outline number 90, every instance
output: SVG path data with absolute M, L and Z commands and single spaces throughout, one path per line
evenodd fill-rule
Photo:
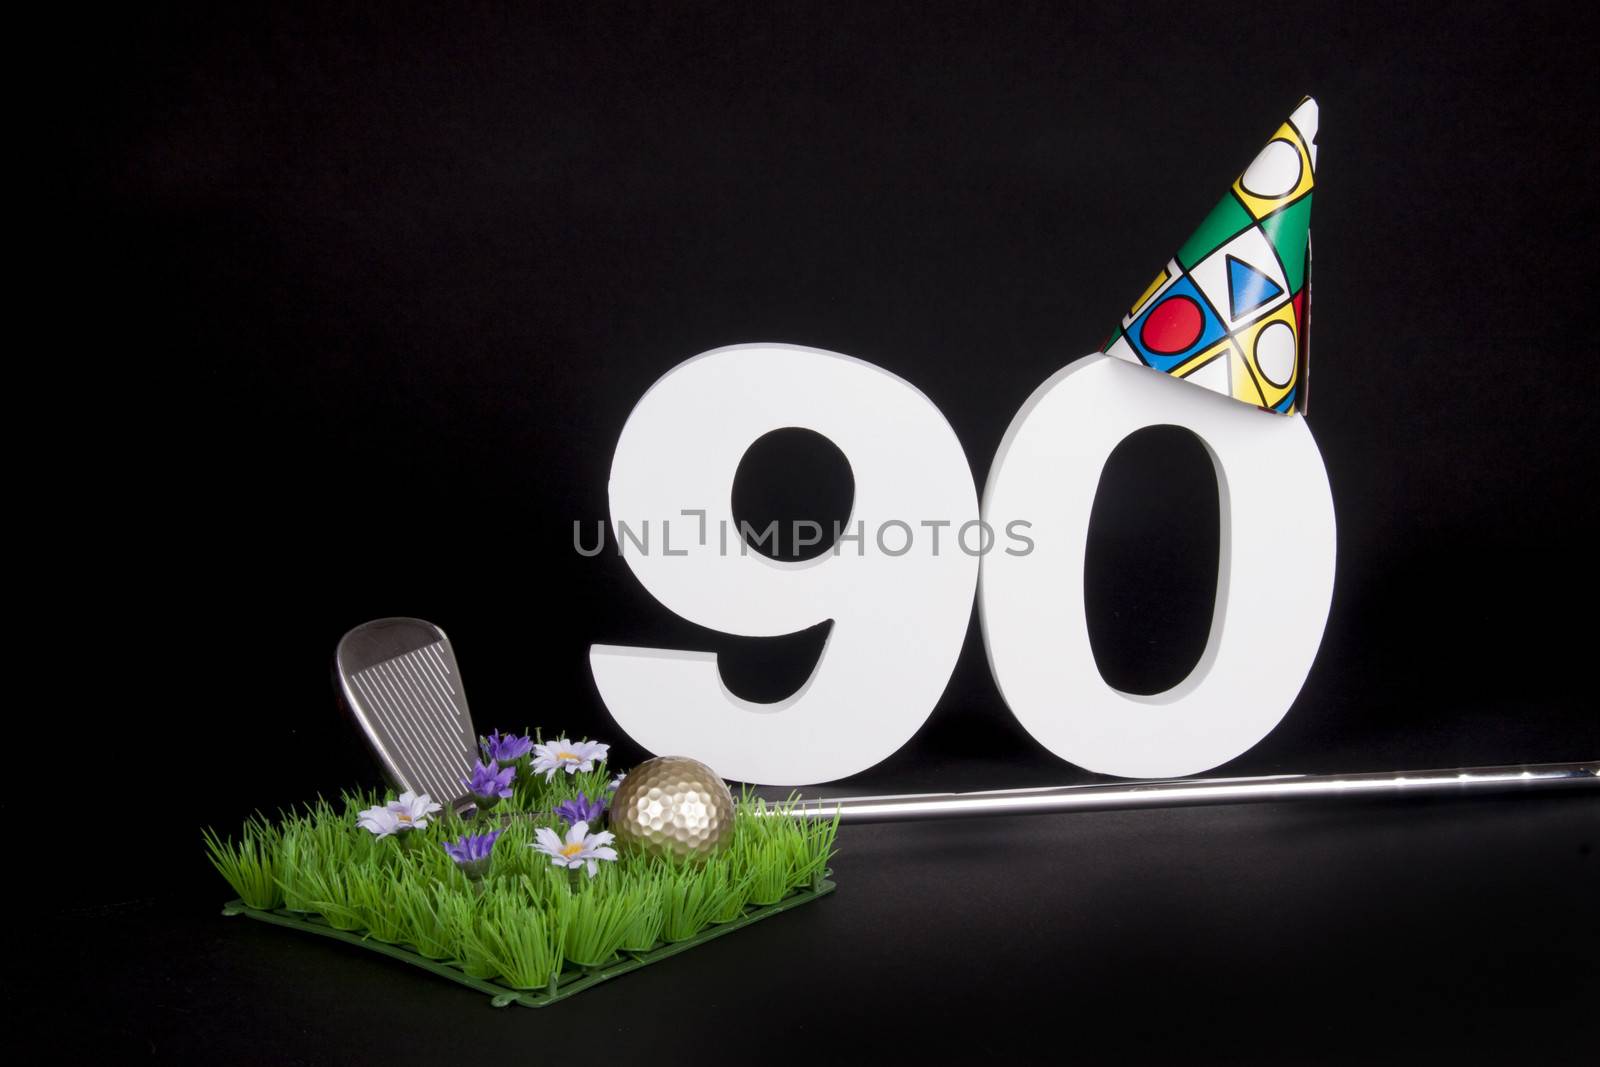
M 868 531 L 852 548 L 796 563 L 725 549 L 718 537 L 701 536 L 656 555 L 619 536 L 619 549 L 638 579 L 666 608 L 699 625 L 742 636 L 780 636 L 832 620 L 828 639 L 810 676 L 793 695 L 770 705 L 743 700 L 725 688 L 712 652 L 592 645 L 591 666 L 600 695 L 621 728 L 649 751 L 691 754 L 732 779 L 789 786 L 824 782 L 859 772 L 892 754 L 923 725 L 945 688 L 965 639 L 975 585 L 989 664 L 1003 699 L 1024 727 L 1053 754 L 1092 771 L 1128 777 L 1174 777 L 1206 770 L 1249 750 L 1282 719 L 1305 680 L 1325 626 L 1334 577 L 1335 518 L 1326 471 L 1304 418 L 1267 416 L 1235 401 L 1097 353 L 1078 360 L 1048 378 L 1020 408 L 1000 444 L 980 508 L 967 459 L 950 425 L 924 393 L 884 369 L 846 355 L 789 345 L 753 344 L 710 350 L 670 370 L 645 393 L 626 422 L 614 456 L 608 490 L 612 524 L 704 511 L 698 529 L 738 529 L 730 504 L 735 471 L 751 443 L 777 429 L 799 426 L 829 438 L 848 459 L 856 488 L 847 529 Z M 1115 690 L 1102 680 L 1091 651 L 1082 589 L 1089 518 L 1104 461 L 1127 435 L 1153 424 L 1185 426 L 1203 442 L 1215 465 L 1222 528 L 1215 609 L 1206 648 L 1186 680 L 1160 695 L 1140 696 Z M 979 519 L 992 531 L 1024 524 L 1034 545 L 1028 553 L 952 551 L 954 533 Z M 876 538 L 872 532 L 897 523 L 947 530 L 946 538 Z

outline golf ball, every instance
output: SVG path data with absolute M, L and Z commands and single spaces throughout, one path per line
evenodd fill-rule
M 616 791 L 611 802 L 609 825 L 621 845 L 676 858 L 697 858 L 711 855 L 726 845 L 733 835 L 735 806 L 731 793 L 721 778 L 707 765 L 687 757 L 663 756 L 644 761 L 629 772 Z

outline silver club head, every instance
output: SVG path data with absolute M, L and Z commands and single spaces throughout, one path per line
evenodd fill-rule
M 477 750 L 477 739 L 451 644 L 441 629 L 426 621 L 410 618 L 384 618 L 365 623 L 347 632 L 337 646 L 336 663 L 343 695 L 385 771 L 397 788 L 426 794 L 452 811 L 464 808 L 470 800 L 462 780 L 470 774 Z

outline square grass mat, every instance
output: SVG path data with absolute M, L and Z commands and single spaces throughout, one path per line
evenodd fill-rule
M 517 1004 L 527 1007 L 543 1007 L 567 998 L 603 982 L 657 962 L 767 918 L 821 899 L 835 890 L 835 883 L 825 878 L 816 878 L 809 887 L 795 892 L 772 905 L 748 905 L 741 916 L 729 922 L 712 925 L 687 940 L 661 943 L 647 952 L 620 951 L 610 962 L 596 966 L 579 966 L 569 963 L 541 990 L 517 990 L 493 980 L 474 978 L 449 962 L 427 958 L 402 945 L 386 943 L 358 932 L 338 930 L 315 915 L 279 910 L 254 909 L 236 899 L 223 906 L 223 916 L 243 915 L 252 919 L 339 940 L 408 963 L 489 996 L 494 1008 Z

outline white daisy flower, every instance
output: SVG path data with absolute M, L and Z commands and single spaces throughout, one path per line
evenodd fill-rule
M 442 804 L 432 801 L 427 793 L 417 794 L 409 790 L 402 793 L 397 800 L 389 802 L 387 809 L 395 815 L 402 829 L 422 828 L 427 825 L 429 816 L 442 810 Z
M 398 815 L 387 806 L 377 806 L 362 811 L 358 814 L 357 825 L 380 838 L 399 832 L 402 828 Z
M 580 821 L 570 828 L 564 841 L 549 827 L 539 827 L 536 832 L 537 841 L 528 846 L 550 856 L 554 865 L 573 869 L 587 865 L 587 873 L 591 878 L 596 874 L 598 867 L 597 860 L 616 861 L 617 851 L 607 846 L 615 837 L 610 831 L 588 834 L 588 823 Z
M 433 801 L 426 793 L 418 794 L 408 790 L 402 793 L 399 798 L 383 806 L 366 809 L 358 813 L 357 825 L 368 830 L 380 838 L 427 825 L 429 816 L 441 810 L 443 805 Z
M 570 774 L 593 770 L 595 762 L 606 759 L 609 749 L 608 744 L 584 740 L 575 742 L 563 737 L 550 742 L 534 746 L 535 757 L 531 765 L 532 773 L 544 773 L 548 782 L 557 770 L 564 769 Z

